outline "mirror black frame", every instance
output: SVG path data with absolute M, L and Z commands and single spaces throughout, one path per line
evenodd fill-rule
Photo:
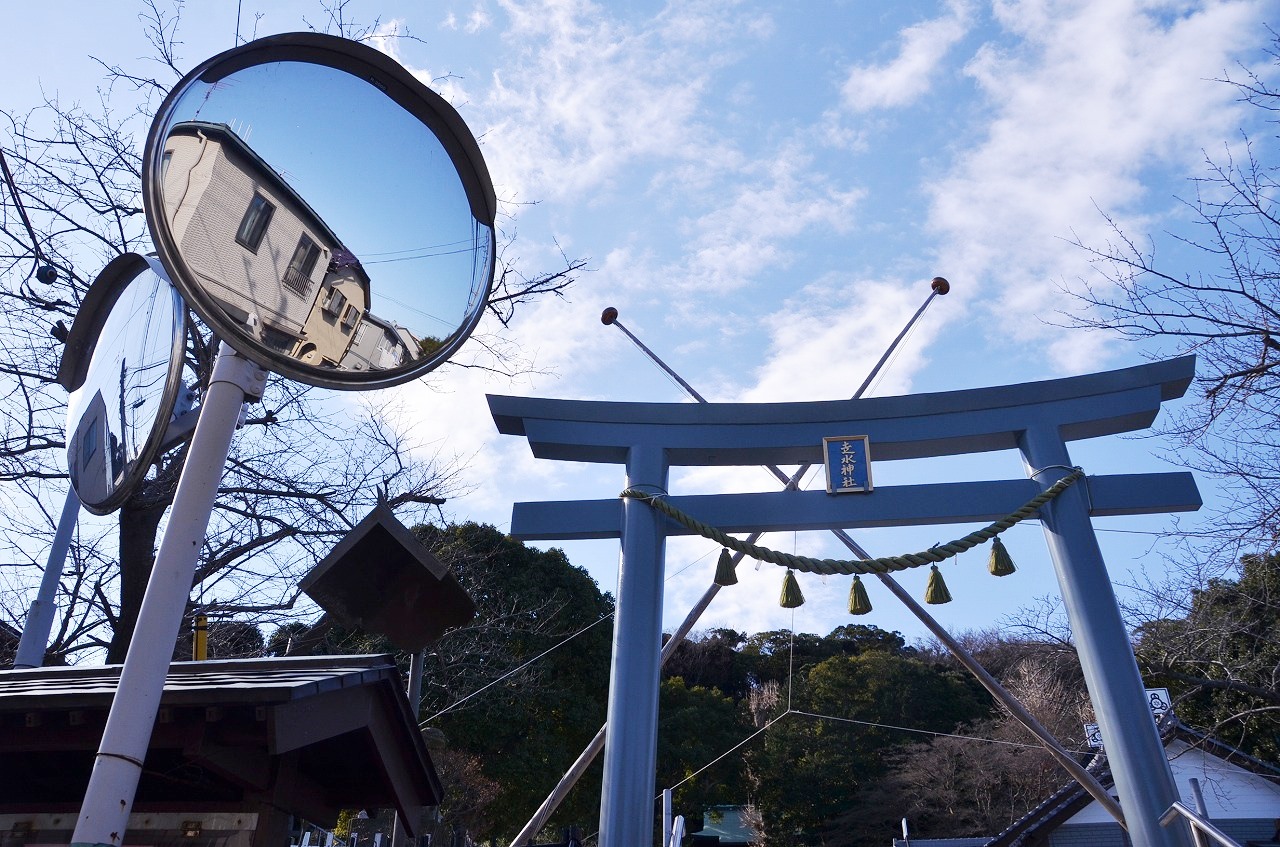
M 127 252 L 109 262 L 90 285 L 70 327 L 56 379 L 69 393 L 80 389 L 87 379 L 89 367 L 101 333 L 113 308 L 126 288 L 141 274 L 149 270 L 174 288 L 166 270 L 156 258 Z M 121 507 L 145 477 L 147 472 L 159 457 L 179 393 L 183 388 L 184 359 L 188 317 L 185 306 L 180 299 L 176 304 L 180 321 L 173 337 L 168 370 L 156 417 L 138 456 L 120 482 L 104 500 L 94 503 L 81 499 L 82 505 L 93 514 L 106 515 Z M 71 424 L 69 420 L 67 442 L 71 443 Z
M 388 56 L 359 42 L 320 33 L 290 33 L 262 38 L 211 57 L 187 74 L 169 93 L 155 115 L 146 142 L 143 161 L 143 200 L 146 218 L 159 259 L 187 303 L 206 324 L 244 356 L 267 369 L 303 383 L 332 389 L 357 390 L 389 387 L 413 380 L 447 361 L 468 338 L 484 313 L 492 287 L 496 259 L 496 194 L 477 141 L 455 109 Z M 488 275 L 482 295 L 444 345 L 425 357 L 392 369 L 363 371 L 329 370 L 308 366 L 261 345 L 215 303 L 184 262 L 165 213 L 161 160 L 169 124 L 177 104 L 194 83 L 214 83 L 229 75 L 251 67 L 278 62 L 296 62 L 327 66 L 366 81 L 424 124 L 439 141 L 456 169 L 475 219 L 495 233 L 489 240 Z

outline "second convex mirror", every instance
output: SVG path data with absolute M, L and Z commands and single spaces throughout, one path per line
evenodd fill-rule
M 83 506 L 95 514 L 106 515 L 120 507 L 139 487 L 160 454 L 182 384 L 186 319 L 182 300 L 156 260 L 131 253 L 120 256 L 108 264 L 88 289 L 69 334 L 57 378 L 68 391 L 67 458 L 71 484 Z
M 143 162 L 146 214 L 160 257 L 188 303 L 213 330 L 258 364 L 304 383 L 335 388 L 375 388 L 407 381 L 441 364 L 466 340 L 484 310 L 494 276 L 496 198 L 475 138 L 451 106 L 384 54 L 346 39 L 308 33 L 271 37 L 236 48 L 207 61 L 182 80 L 162 105 L 152 126 Z

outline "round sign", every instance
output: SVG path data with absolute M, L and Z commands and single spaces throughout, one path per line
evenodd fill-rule
M 496 204 L 492 184 L 475 140 L 454 109 L 387 56 L 361 44 L 327 35 L 299 32 L 255 41 L 210 59 L 186 76 L 163 102 L 149 133 L 143 167 L 145 213 L 159 256 L 191 308 L 235 349 L 264 367 L 309 384 L 344 389 L 384 387 L 407 381 L 443 363 L 468 337 L 484 310 L 494 274 Z
M 58 378 L 68 390 L 67 457 L 71 483 L 83 506 L 101 516 L 119 508 L 140 484 L 160 452 L 182 382 L 183 356 L 186 325 L 183 301 L 157 261 L 135 254 L 125 254 L 110 262 L 91 285 L 70 331 Z

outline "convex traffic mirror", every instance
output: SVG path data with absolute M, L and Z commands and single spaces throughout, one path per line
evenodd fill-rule
M 57 380 L 68 389 L 67 458 L 72 486 L 84 507 L 100 516 L 119 508 L 142 481 L 159 454 L 182 383 L 186 312 L 181 298 L 156 260 L 135 254 L 124 254 L 108 264 L 91 285 L 69 333 Z
M 496 198 L 476 141 L 454 109 L 390 58 L 364 45 L 331 36 L 304 33 L 269 37 L 215 56 L 187 75 L 163 102 L 148 136 L 143 169 L 146 215 L 160 257 L 191 308 L 215 331 L 257 364 L 303 382 L 334 388 L 374 388 L 405 382 L 441 364 L 464 342 L 481 316 L 493 278 Z

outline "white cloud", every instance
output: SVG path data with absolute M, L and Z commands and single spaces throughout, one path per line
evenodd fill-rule
M 967 34 L 970 26 L 970 11 L 967 3 L 953 2 L 945 15 L 907 27 L 899 33 L 899 50 L 897 56 L 887 63 L 879 65 L 856 65 L 850 71 L 842 89 L 843 101 L 854 111 L 863 112 L 875 109 L 909 105 L 927 93 L 940 66 L 951 48 Z
M 788 144 L 770 159 L 753 165 L 712 208 L 690 223 L 691 236 L 681 263 L 668 274 L 673 286 L 686 292 L 720 295 L 742 289 L 767 271 L 784 266 L 793 258 L 787 244 L 797 237 L 815 230 L 847 231 L 863 192 L 855 189 L 842 190 L 828 185 L 823 174 L 815 173 L 810 156 L 796 144 Z
M 506 0 L 501 5 L 509 20 L 503 37 L 511 49 L 512 61 L 494 75 L 484 109 L 491 118 L 485 134 L 486 150 L 501 196 L 549 201 L 568 198 L 587 199 L 610 189 L 625 167 L 642 158 L 672 161 L 704 159 L 712 144 L 700 116 L 709 73 L 731 55 L 742 31 L 733 2 L 709 2 L 687 6 L 639 23 L 607 14 L 601 7 L 584 0 L 541 0 L 523 3 Z
M 931 197 L 930 224 L 942 238 L 944 266 L 964 269 L 969 278 L 989 286 L 984 298 L 1009 336 L 1024 341 L 1049 337 L 1063 370 L 1078 371 L 1095 367 L 1109 346 L 1099 337 L 1058 337 L 1039 320 L 1066 306 L 1056 284 L 1088 274 L 1087 255 L 1064 241 L 1076 231 L 1087 242 L 1099 243 L 1105 236 L 1101 208 L 1138 233 L 1159 222 L 1137 216 L 1139 204 L 1153 199 L 1168 206 L 1173 200 L 1149 197 L 1150 178 L 1163 172 L 1198 173 L 1201 148 L 1231 136 L 1240 116 L 1233 89 L 1212 80 L 1233 64 L 1241 45 L 1255 43 L 1261 30 L 1260 4 L 1248 2 L 1126 2 L 1058 3 L 1047 0 L 996 3 L 995 18 L 1018 38 L 982 46 L 965 69 L 984 94 L 991 119 L 972 147 L 959 156 L 950 172 L 927 189 Z
M 465 31 L 472 34 L 488 28 L 492 25 L 492 16 L 487 10 L 481 7 L 477 7 L 468 16 Z
M 769 319 L 770 347 L 763 366 L 757 371 L 755 385 L 747 392 L 743 400 L 765 402 L 850 398 L 926 295 L 927 287 L 913 288 L 900 282 L 849 278 L 826 279 L 803 288 Z M 910 389 L 903 375 L 916 371 L 922 355 L 918 345 L 904 345 L 893 369 L 887 369 L 867 396 L 905 393 Z

